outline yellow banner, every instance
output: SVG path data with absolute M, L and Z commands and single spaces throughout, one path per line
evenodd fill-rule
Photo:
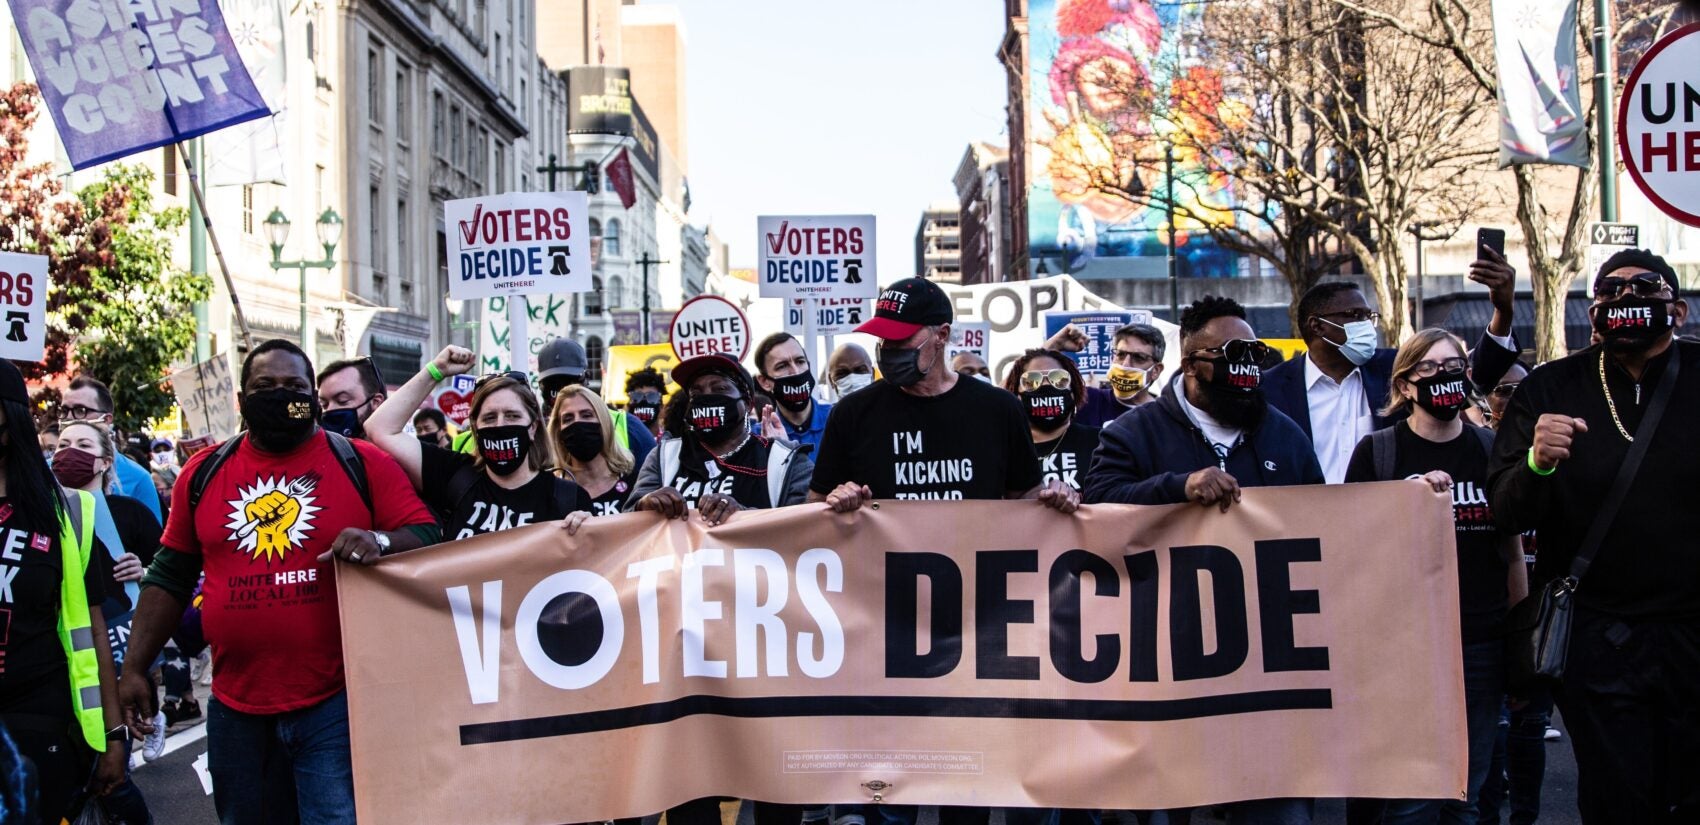
M 670 376 L 671 370 L 679 362 L 669 343 L 612 346 L 607 348 L 608 360 L 604 375 L 602 397 L 610 404 L 624 404 L 627 400 L 624 383 L 630 374 L 649 367 L 657 369 L 667 383 L 668 394 L 675 388 Z
M 1069 517 L 1030 502 L 887 502 L 838 516 L 819 504 L 739 513 L 718 528 L 639 513 L 590 520 L 575 537 L 548 523 L 413 552 L 338 571 L 358 815 L 364 825 L 429 822 L 561 823 L 647 815 L 691 799 L 720 795 L 787 803 L 887 803 L 1130 809 L 1172 808 L 1269 797 L 1463 798 L 1467 763 L 1451 500 L 1409 481 L 1326 487 L 1253 489 L 1228 514 L 1197 506 L 1090 506 Z

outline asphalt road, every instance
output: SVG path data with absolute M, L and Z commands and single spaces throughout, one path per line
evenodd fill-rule
M 136 767 L 133 778 L 145 794 L 157 825 L 218 825 L 210 797 L 210 780 L 206 775 L 204 726 L 197 726 L 172 735 L 167 742 L 168 752 L 161 759 Z M 1580 824 L 1575 807 L 1576 771 L 1568 740 L 1547 742 L 1548 768 L 1543 788 L 1540 822 L 1561 825 Z M 1316 825 L 1345 825 L 1344 804 L 1336 799 L 1320 803 Z M 738 825 L 753 825 L 747 809 L 738 818 Z M 1194 817 L 1194 822 L 1212 823 L 1219 821 L 1206 814 Z M 919 825 L 934 825 L 936 818 L 926 814 Z M 1001 817 L 994 816 L 993 825 L 1000 825 Z M 727 806 L 728 819 L 732 819 L 731 806 Z

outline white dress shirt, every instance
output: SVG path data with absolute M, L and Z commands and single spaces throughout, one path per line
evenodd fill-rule
M 1343 381 L 1337 382 L 1320 370 L 1308 355 L 1304 364 L 1307 399 L 1314 449 L 1327 484 L 1342 483 L 1353 452 L 1360 440 L 1373 431 L 1373 420 L 1360 369 L 1354 369 Z

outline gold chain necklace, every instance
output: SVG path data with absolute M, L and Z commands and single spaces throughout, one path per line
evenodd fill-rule
M 1633 443 L 1633 437 L 1625 428 L 1620 419 L 1613 397 L 1606 380 L 1605 361 L 1605 353 L 1601 351 L 1599 361 L 1599 376 L 1611 416 L 1618 431 L 1627 441 Z

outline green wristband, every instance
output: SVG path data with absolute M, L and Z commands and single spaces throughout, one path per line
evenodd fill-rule
M 1527 464 L 1530 470 L 1541 476 L 1548 476 L 1556 472 L 1556 467 L 1544 470 L 1539 467 L 1535 460 L 1535 453 L 1532 446 L 1527 453 Z
M 432 377 L 434 381 L 441 382 L 446 377 L 433 361 L 427 365 L 426 372 Z

